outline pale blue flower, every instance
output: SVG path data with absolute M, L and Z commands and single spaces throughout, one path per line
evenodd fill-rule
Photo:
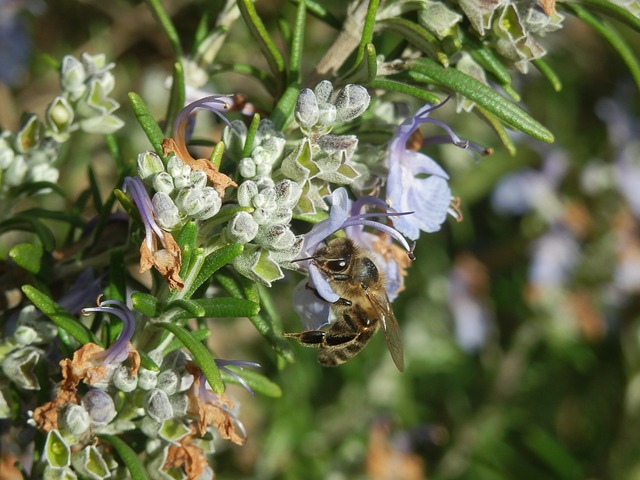
M 422 145 L 449 143 L 464 149 L 469 148 L 480 152 L 484 151 L 481 147 L 459 138 L 447 125 L 437 120 L 429 118 L 430 113 L 444 104 L 446 100 L 435 106 L 425 105 L 413 117 L 409 118 L 401 125 L 390 143 L 388 151 L 388 173 L 386 191 L 387 201 L 394 210 L 403 212 L 414 211 L 414 215 L 398 217 L 393 220 L 396 229 L 410 239 L 417 240 L 421 230 L 428 233 L 438 231 L 448 214 L 457 219 L 461 218 L 456 199 L 452 195 L 448 183 L 449 177 L 442 167 L 427 155 L 407 148 L 407 143 L 415 131 L 424 123 L 436 124 L 447 132 L 446 136 L 430 137 Z

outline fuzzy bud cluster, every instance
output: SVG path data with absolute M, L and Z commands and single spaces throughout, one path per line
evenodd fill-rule
M 187 219 L 206 220 L 219 213 L 221 205 L 221 198 L 214 188 L 207 185 L 207 177 L 205 172 L 201 170 L 196 170 L 183 163 L 181 159 L 175 156 L 170 157 L 165 168 L 161 158 L 156 153 L 148 151 L 140 154 L 137 159 L 139 176 L 156 191 L 152 199 L 157 222 L 164 229 L 168 230 L 181 226 Z

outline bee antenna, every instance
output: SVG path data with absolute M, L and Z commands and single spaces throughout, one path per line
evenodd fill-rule
M 299 262 L 308 260 L 312 260 L 318 257 L 314 256 L 311 256 L 309 257 L 308 257 L 296 259 L 291 260 L 291 262 Z

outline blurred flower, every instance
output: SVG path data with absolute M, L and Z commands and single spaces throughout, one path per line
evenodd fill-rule
M 171 234 L 162 230 L 155 220 L 152 202 L 141 180 L 136 177 L 126 177 L 124 181 L 124 190 L 128 190 L 138 210 L 145 229 L 145 238 L 140 247 L 140 268 L 142 273 L 154 266 L 169 283 L 170 288 L 181 290 L 184 284 L 179 275 L 181 264 L 181 250 Z M 158 239 L 164 248 L 158 251 L 157 244 Z
M 219 369 L 227 373 L 233 377 L 254 397 L 254 393 L 253 391 L 244 379 L 232 370 L 228 368 L 230 366 L 238 368 L 241 370 L 245 368 L 245 367 L 260 368 L 260 364 L 253 362 L 234 360 L 215 359 L 215 362 Z
M 384 201 L 375 197 L 363 197 L 353 205 L 345 188 L 338 188 L 331 194 L 332 204 L 328 218 L 314 226 L 304 237 L 302 252 L 307 257 L 302 264 L 308 268 L 310 289 L 306 287 L 306 279 L 295 288 L 293 300 L 294 307 L 307 329 L 315 329 L 329 322 L 331 304 L 340 298 L 332 289 L 324 276 L 311 260 L 313 253 L 322 241 L 343 228 L 353 240 L 362 247 L 374 248 L 374 236 L 364 231 L 364 227 L 372 227 L 394 239 L 404 248 L 405 254 L 411 255 L 412 249 L 402 235 L 396 229 L 378 221 L 370 220 L 376 217 L 393 217 L 410 214 L 391 211 L 370 213 L 359 213 L 363 206 L 367 204 L 390 210 Z M 379 255 L 376 259 L 382 273 L 394 273 L 393 277 L 394 281 L 387 284 L 388 294 L 395 297 L 399 288 L 397 279 L 398 265 L 392 255 Z
M 529 269 L 529 283 L 531 287 L 538 289 L 556 289 L 564 286 L 580 258 L 580 246 L 571 231 L 560 226 L 555 226 L 532 244 L 532 257 Z
M 123 327 L 116 341 L 106 350 L 97 357 L 102 359 L 103 366 L 113 363 L 120 363 L 124 361 L 133 350 L 132 346 L 129 343 L 135 331 L 135 322 L 133 313 L 123 302 L 115 300 L 106 300 L 99 303 L 99 307 L 82 308 L 82 314 L 86 315 L 91 312 L 99 312 L 111 314 L 119 318 L 123 323 Z
M 407 143 L 419 127 L 425 123 L 435 124 L 447 132 L 446 136 L 427 139 L 422 145 L 449 143 L 464 149 L 470 148 L 479 152 L 485 152 L 482 148 L 466 140 L 461 139 L 443 122 L 429 118 L 431 112 L 445 104 L 448 99 L 433 107 L 427 104 L 401 125 L 389 145 L 388 154 L 388 173 L 386 190 L 387 200 L 390 206 L 398 211 L 413 211 L 415 215 L 399 217 L 393 220 L 395 228 L 410 239 L 417 240 L 421 230 L 428 233 L 438 231 L 448 214 L 457 219 L 461 219 L 461 214 L 458 209 L 458 200 L 452 197 L 448 182 L 449 176 L 435 161 L 426 155 L 407 148 Z
M 11 86 L 17 86 L 23 79 L 26 73 L 26 67 L 31 51 L 31 43 L 24 20 L 21 16 L 21 10 L 28 10 L 33 14 L 41 14 L 46 6 L 39 0 L 1 0 L 0 5 L 0 64 L 2 68 L 0 72 L 0 81 Z
M 475 353 L 485 345 L 491 329 L 490 320 L 490 313 L 486 300 L 489 279 L 486 267 L 469 253 L 464 253 L 457 256 L 449 276 L 448 304 L 453 316 L 456 338 L 459 346 L 467 353 Z

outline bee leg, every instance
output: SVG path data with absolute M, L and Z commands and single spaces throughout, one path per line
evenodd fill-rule
M 309 346 L 315 346 L 320 347 L 324 343 L 326 332 L 319 330 L 312 330 L 296 333 L 283 333 L 283 336 L 290 338 L 296 338 L 301 344 Z
M 350 300 L 343 298 L 339 298 L 337 301 L 332 303 L 333 305 L 340 306 L 351 306 L 352 302 Z M 326 302 L 327 300 L 322 297 L 318 292 L 317 289 L 313 288 L 308 282 L 305 286 L 305 288 L 314 292 L 315 296 L 321 300 L 322 300 Z
M 353 341 L 359 333 L 353 330 L 340 329 L 340 331 L 335 331 L 335 327 L 328 331 L 316 330 L 311 330 L 295 333 L 283 333 L 283 336 L 290 338 L 295 338 L 302 344 L 306 346 L 321 348 L 332 347 Z

